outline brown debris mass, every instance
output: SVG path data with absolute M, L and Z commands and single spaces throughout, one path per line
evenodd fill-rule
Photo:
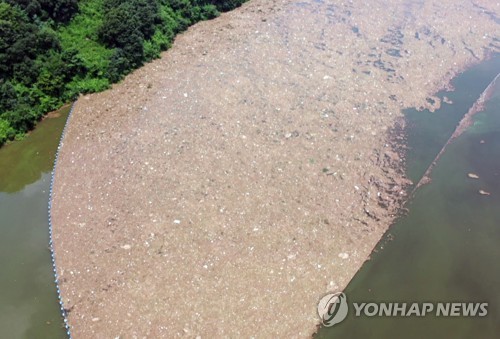
M 439 108 L 440 102 L 433 94 L 468 65 L 484 59 L 489 51 L 499 51 L 498 22 L 499 4 L 489 1 L 284 1 L 253 0 L 241 7 L 214 20 L 197 24 L 177 38 L 173 48 L 108 91 L 79 98 L 65 136 L 55 176 L 52 215 L 55 248 L 61 292 L 74 338 L 269 337 L 309 337 L 318 323 L 316 304 L 325 292 L 343 290 L 397 214 L 408 182 L 401 173 L 402 159 L 389 140 L 392 132 L 400 122 L 402 107 Z

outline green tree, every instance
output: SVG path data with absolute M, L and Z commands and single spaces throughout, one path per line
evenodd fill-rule
M 216 17 L 220 11 L 226 11 L 239 5 L 245 0 L 50 0 L 0 0 L 0 145 L 6 141 L 29 130 L 47 112 L 74 98 L 79 94 L 104 90 L 113 82 L 119 81 L 123 76 L 144 63 L 159 56 L 160 52 L 170 47 L 176 34 L 198 21 Z
M 25 11 L 26 14 L 31 18 L 38 18 L 44 21 L 50 18 L 56 22 L 65 23 L 69 22 L 72 17 L 78 10 L 78 0 L 5 0 L 13 6 L 18 6 Z
M 0 120 L 0 145 L 4 143 L 8 140 L 9 140 L 13 139 L 15 135 L 15 131 L 14 130 L 10 125 L 8 121 L 1 119 Z

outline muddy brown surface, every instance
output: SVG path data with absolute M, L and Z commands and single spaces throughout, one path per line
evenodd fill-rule
M 393 146 L 394 130 L 402 128 L 402 107 L 438 108 L 440 101 L 431 94 L 446 87 L 452 77 L 466 67 L 485 58 L 489 51 L 499 51 L 498 22 L 499 5 L 492 1 L 382 1 L 370 2 L 255 0 L 215 20 L 198 24 L 177 38 L 173 48 L 108 91 L 79 98 L 67 130 L 56 171 L 52 215 L 55 248 L 61 291 L 74 338 L 271 337 L 310 337 L 318 323 L 316 304 L 325 292 L 342 290 L 366 259 L 399 210 L 407 181 L 402 174 L 403 160 Z

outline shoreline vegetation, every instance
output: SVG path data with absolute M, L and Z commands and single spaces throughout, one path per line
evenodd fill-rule
M 130 72 L 159 57 L 161 52 L 167 50 L 172 44 L 176 35 L 196 22 L 215 18 L 221 13 L 240 6 L 245 0 L 50 0 L 0 0 L 0 146 L 9 141 L 22 138 L 46 114 L 77 98 L 81 94 L 97 92 L 107 89 Z

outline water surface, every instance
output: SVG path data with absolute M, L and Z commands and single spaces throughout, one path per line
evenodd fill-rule
M 23 141 L 15 142 L 0 149 L 0 315 L 0 338 L 14 339 L 19 338 L 66 338 L 66 331 L 63 324 L 55 286 L 49 247 L 48 216 L 47 207 L 51 172 L 58 143 L 69 110 L 68 106 L 59 111 L 54 118 L 48 118 L 41 122 Z
M 408 205 L 409 212 L 395 223 L 373 253 L 372 259 L 365 264 L 345 290 L 350 305 L 354 302 L 489 302 L 488 315 L 482 318 L 459 317 L 439 318 L 434 316 L 418 317 L 354 317 L 352 308 L 347 319 L 331 328 L 320 330 L 316 338 L 497 338 L 500 331 L 500 295 L 497 290 L 500 285 L 500 171 L 500 86 L 496 85 L 493 97 L 487 103 L 484 111 L 476 115 L 474 125 L 452 143 L 437 163 L 431 176 L 433 182 L 420 188 Z M 453 105 L 445 104 L 436 112 L 410 110 L 406 112 L 409 123 L 408 174 L 414 181 L 418 181 L 430 163 L 453 132 L 457 124 L 494 77 L 500 72 L 500 57 L 493 59 L 474 67 L 454 80 L 455 93 L 439 93 L 453 99 Z M 469 179 L 467 173 L 476 173 L 481 179 Z M 479 190 L 488 191 L 490 196 L 478 194 Z

